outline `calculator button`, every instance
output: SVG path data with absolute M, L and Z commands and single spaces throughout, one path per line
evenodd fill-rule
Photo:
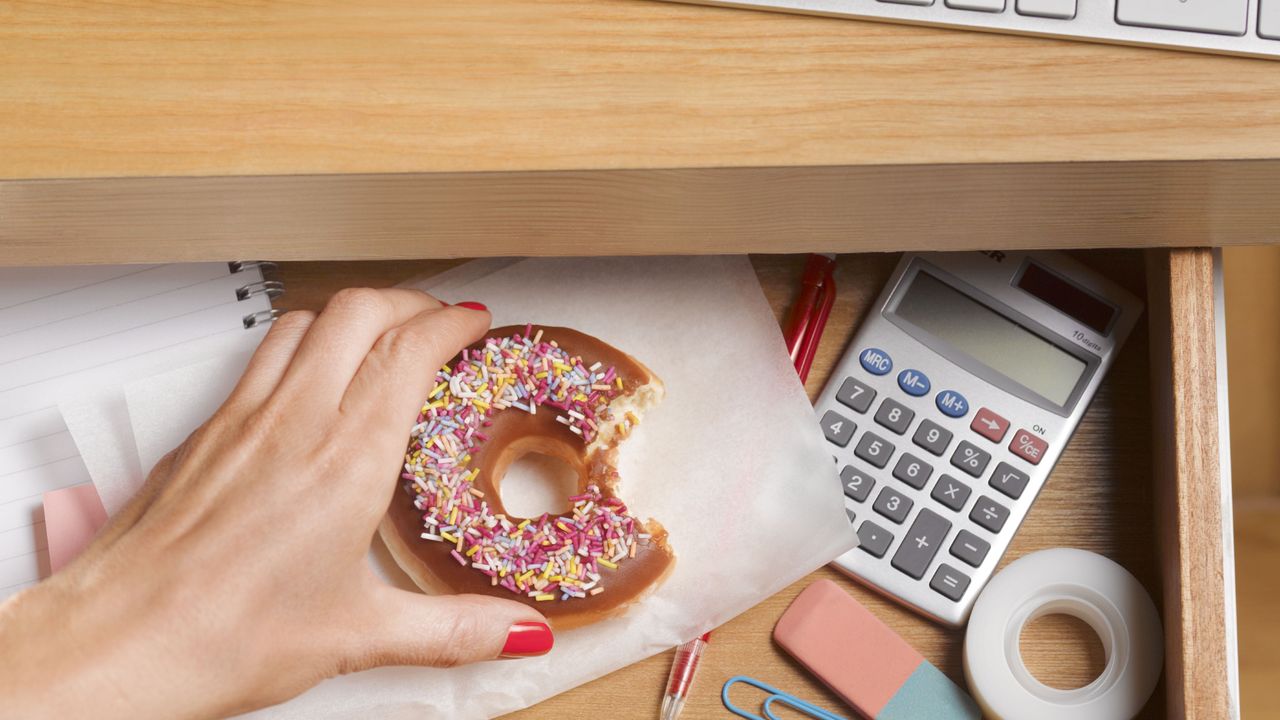
M 883 558 L 894 538 L 893 534 L 871 521 L 863 521 L 857 531 L 859 546 L 862 550 L 878 558 Z
M 1077 0 L 1017 0 L 1016 5 L 1017 12 L 1022 15 L 1060 19 L 1071 19 L 1075 18 Z
M 1047 449 L 1047 442 L 1036 436 L 1029 431 L 1021 428 L 1014 436 L 1009 448 L 1017 456 L 1034 465 L 1039 463 Z
M 1260 37 L 1276 40 L 1280 40 L 1280 0 L 1262 0 L 1262 4 L 1259 10 L 1258 27 L 1258 33 Z
M 997 503 L 988 496 L 979 497 L 970 513 L 969 518 L 980 526 L 994 533 L 998 533 L 1003 527 L 1009 516 L 1009 510 Z
M 970 583 L 969 577 L 950 565 L 943 563 L 936 570 L 930 582 L 930 587 L 952 601 L 958 601 L 962 598 Z
M 965 416 L 968 412 L 969 406 L 967 400 L 961 395 L 954 391 L 947 390 L 938 393 L 935 398 L 936 405 L 941 412 L 950 417 L 955 418 L 959 418 Z
M 867 431 L 855 447 L 855 455 L 876 467 L 882 469 L 886 466 L 895 449 L 893 444 L 873 433 Z
M 864 502 L 875 485 L 875 479 L 851 466 L 845 466 L 840 475 L 845 495 L 858 502 Z
M 821 422 L 824 434 L 829 441 L 841 447 L 847 447 L 856 429 L 856 423 L 834 411 L 829 410 L 824 415 Z
M 905 536 L 903 541 L 891 562 L 892 566 L 914 579 L 920 579 L 924 574 L 951 527 L 951 523 L 941 516 L 927 509 L 922 509 Z
M 999 443 L 1003 438 L 1009 427 L 1009 421 L 987 408 L 983 407 L 978 410 L 972 423 L 970 429 L 995 443 Z
M 978 477 L 983 473 L 992 456 L 968 441 L 961 441 L 951 457 L 951 464 L 974 477 Z
M 950 554 L 974 567 L 980 566 L 990 550 L 990 544 L 967 530 L 960 530 L 950 547 Z
M 900 388 L 906 393 L 912 396 L 919 397 L 926 395 L 931 390 L 931 384 L 928 378 L 922 372 L 912 369 L 902 370 L 898 376 L 897 381 Z
M 1005 462 L 998 464 L 989 482 L 990 486 L 1011 498 L 1016 500 L 1020 497 L 1029 481 L 1029 476 Z
M 909 453 L 904 453 L 900 457 L 892 473 L 894 477 L 916 489 L 922 489 L 932 474 L 933 468 L 922 460 Z
M 944 453 L 952 438 L 951 432 L 931 420 L 926 419 L 921 422 L 913 437 L 913 442 L 922 448 L 935 455 L 940 456 Z
M 885 487 L 880 492 L 873 506 L 876 511 L 894 522 L 900 524 L 904 522 L 913 505 L 913 501 L 895 490 Z
M 889 355 L 882 350 L 875 348 L 865 348 L 859 356 L 859 360 L 863 368 L 868 372 L 874 375 L 884 375 L 892 371 L 893 363 Z
M 1116 6 L 1116 22 L 1127 25 L 1240 36 L 1246 33 L 1249 0 L 1118 0 Z
M 879 424 L 898 434 L 904 434 L 914 417 L 914 412 L 903 405 L 887 397 L 881 404 L 875 416 L 875 421 Z
M 943 474 L 935 486 L 930 496 L 952 511 L 959 511 L 966 503 L 971 493 L 971 489 L 966 485 L 950 475 Z
M 839 402 L 859 413 L 865 413 L 869 408 L 877 393 L 869 386 L 850 377 L 843 382 L 836 396 Z
M 1005 0 L 945 0 L 945 3 L 948 8 L 980 11 L 987 12 L 1002 12 L 1005 8 Z

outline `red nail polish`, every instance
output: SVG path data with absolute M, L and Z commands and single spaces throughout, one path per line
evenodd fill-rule
M 489 309 L 484 304 L 472 301 L 464 301 L 466 302 L 455 303 L 456 306 L 478 311 L 486 311 Z
M 505 658 L 518 658 L 544 655 L 550 651 L 554 644 L 554 636 L 549 626 L 541 622 L 521 622 L 511 626 L 500 657 Z

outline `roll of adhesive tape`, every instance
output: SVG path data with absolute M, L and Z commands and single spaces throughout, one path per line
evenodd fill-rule
M 964 665 L 970 691 L 987 716 L 1003 720 L 1050 720 L 1088 718 L 1092 720 L 1126 720 L 1137 715 L 1152 693 L 1161 672 L 1163 649 L 1161 623 L 1154 605 L 1141 584 L 1123 567 L 1099 555 L 1078 549 L 1060 548 L 1035 552 L 1014 561 L 992 579 L 977 600 L 968 623 L 964 651 Z M 1037 680 L 1026 668 L 1020 653 L 1020 636 L 1027 624 L 1047 614 L 1068 614 L 1089 623 L 1102 642 L 1106 660 L 1104 671 L 1087 686 L 1070 690 L 1053 689 Z

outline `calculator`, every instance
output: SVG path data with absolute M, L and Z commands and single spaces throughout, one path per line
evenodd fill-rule
M 815 407 L 843 487 L 845 508 L 860 545 L 833 561 L 839 569 L 945 625 L 961 626 L 1070 438 L 1143 307 L 1137 297 L 1059 252 L 913 253 L 905 255 L 835 368 Z

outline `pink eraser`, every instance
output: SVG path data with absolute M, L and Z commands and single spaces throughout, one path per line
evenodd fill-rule
M 876 720 L 907 720 L 911 718 L 929 718 L 933 720 L 978 720 L 982 715 L 971 698 L 849 594 L 831 580 L 818 580 L 800 593 L 777 623 L 773 635 L 776 642 L 806 668 L 863 715 Z
M 107 515 L 95 487 L 91 484 L 84 484 L 45 493 L 43 497 L 45 527 L 51 572 L 56 572 L 80 554 L 91 542 L 100 528 L 106 523 Z

